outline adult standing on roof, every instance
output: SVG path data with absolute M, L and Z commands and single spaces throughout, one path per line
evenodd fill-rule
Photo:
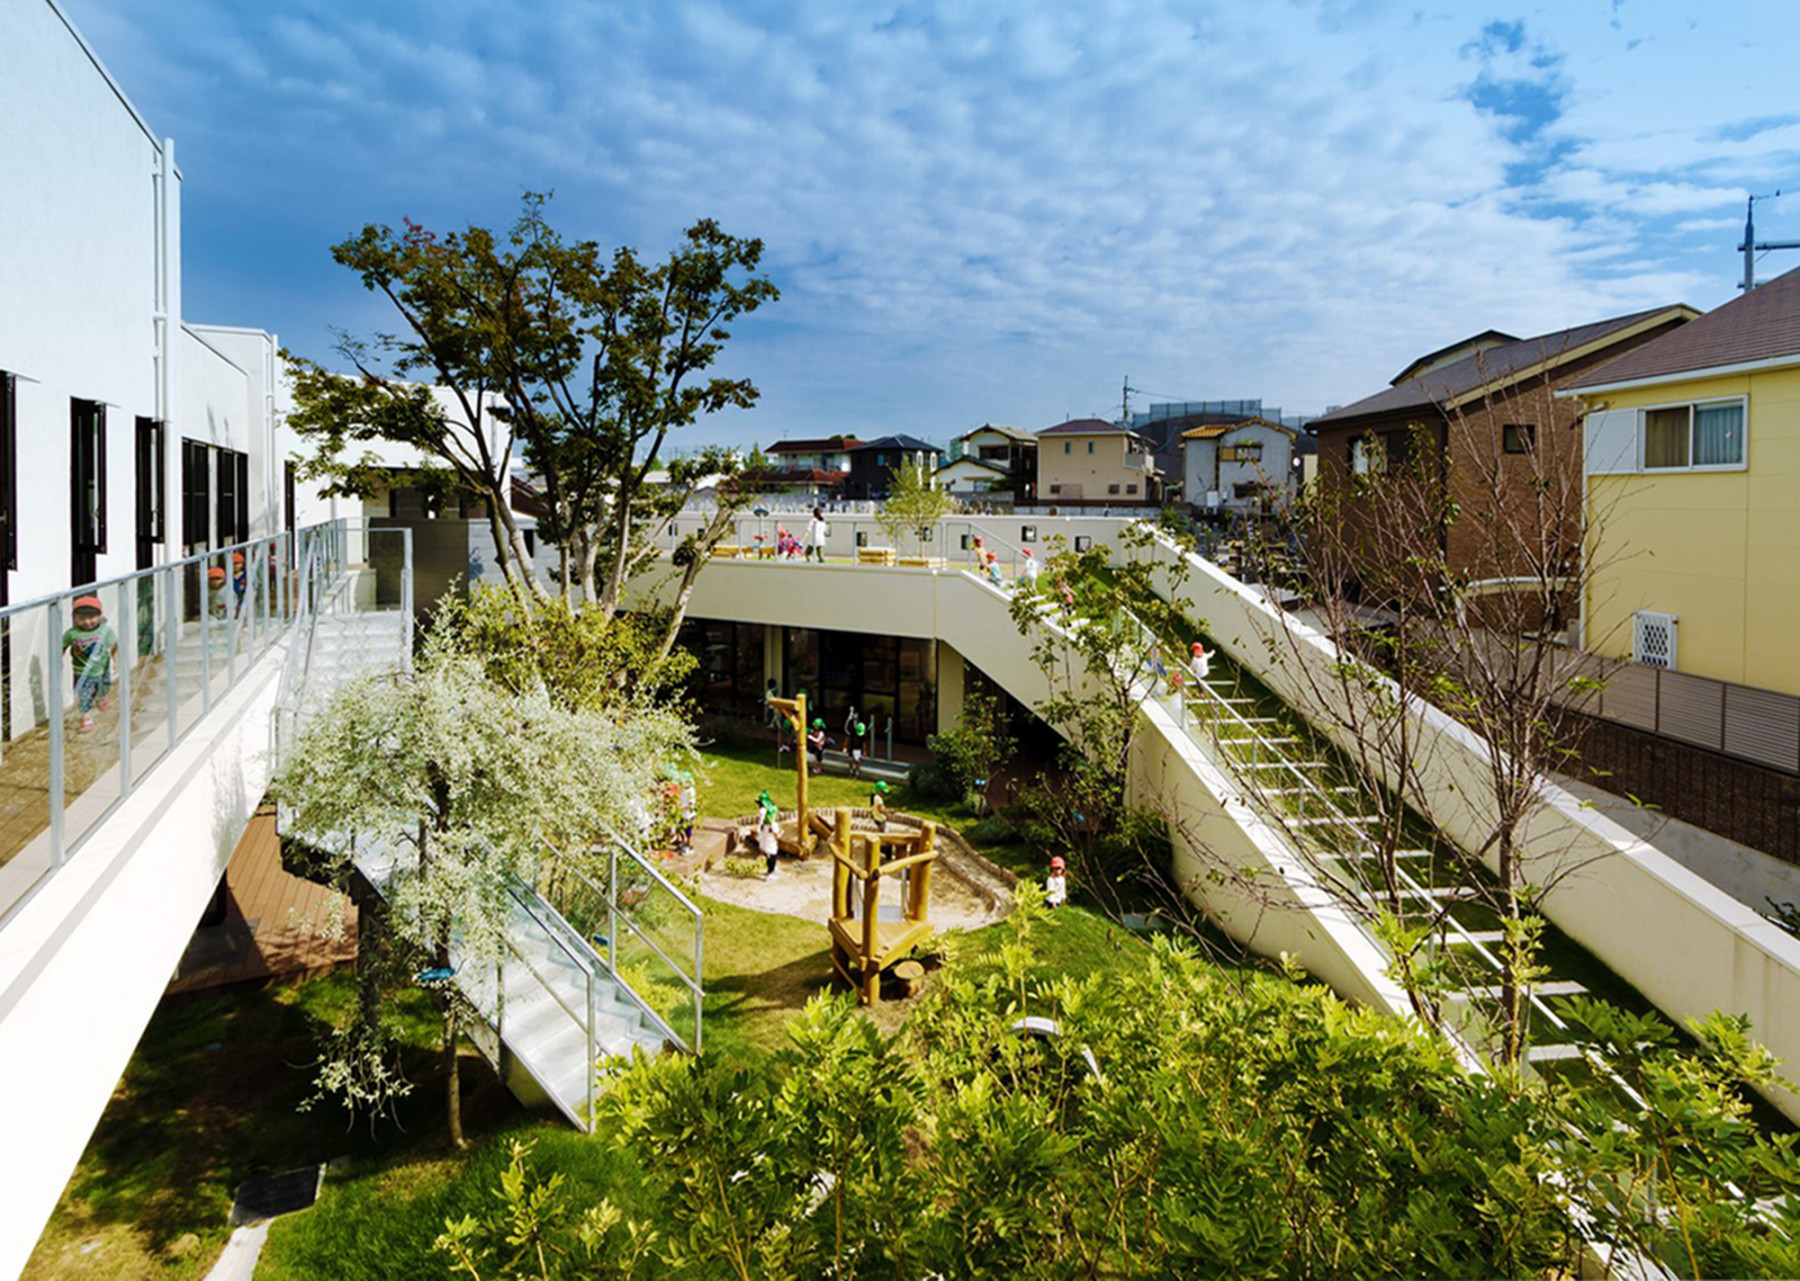
M 807 527 L 807 541 L 805 551 L 805 559 L 809 561 L 816 556 L 819 563 L 824 563 L 826 542 L 829 532 L 829 526 L 826 521 L 821 507 L 815 505 Z

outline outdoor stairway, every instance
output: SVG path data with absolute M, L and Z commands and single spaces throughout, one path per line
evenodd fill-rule
M 1124 660 L 1146 675 L 1145 696 L 1173 702 L 1179 724 L 1197 746 L 1235 779 L 1249 801 L 1308 863 L 1329 873 L 1339 886 L 1374 907 L 1372 863 L 1379 855 L 1372 835 L 1383 819 L 1358 802 L 1363 792 L 1346 774 L 1350 766 L 1327 758 L 1298 717 L 1269 714 L 1269 702 L 1243 696 L 1234 666 L 1221 654 L 1206 681 L 1189 682 L 1180 694 L 1168 697 L 1149 675 L 1158 670 L 1152 647 L 1157 641 L 1139 620 L 1128 614 L 1119 622 Z M 1446 947 L 1470 961 L 1468 981 L 1446 999 L 1453 1008 L 1471 1012 L 1494 1005 L 1500 994 L 1502 930 L 1465 926 L 1453 908 L 1445 916 Z M 1569 1027 L 1548 1004 L 1549 999 L 1587 993 L 1587 984 L 1561 969 L 1553 957 L 1538 956 L 1549 972 L 1532 984 L 1529 998 L 1533 1039 L 1527 1058 L 1533 1064 L 1584 1061 L 1582 1050 L 1563 1039 Z M 1393 854 L 1399 897 L 1419 905 L 1456 899 L 1460 893 L 1454 884 L 1434 883 L 1434 873 L 1454 865 L 1454 854 L 1433 835 L 1427 842 L 1410 842 Z
M 500 961 L 474 962 L 452 947 L 453 982 L 490 1028 L 496 1068 L 517 1088 L 523 1084 L 512 1072 L 519 1068 L 554 1107 L 580 1128 L 589 1129 L 602 1061 L 638 1050 L 650 1055 L 684 1044 L 614 972 L 588 936 L 567 921 L 531 887 L 517 882 L 509 886 L 507 946 Z M 336 691 L 359 679 L 402 670 L 410 660 L 408 619 L 398 611 L 368 613 L 324 612 L 306 618 L 293 643 L 302 649 L 290 670 L 295 686 L 287 691 L 288 733 L 299 733 Z M 411 857 L 410 849 L 360 837 L 354 844 L 355 863 L 369 883 L 382 892 Z M 351 848 L 351 837 L 344 833 L 340 847 Z M 421 984 L 441 980 L 421 974 Z

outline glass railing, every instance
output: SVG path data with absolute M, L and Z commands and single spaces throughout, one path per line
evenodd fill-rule
M 701 1047 L 703 1015 L 702 952 L 703 921 L 700 909 L 629 845 L 615 839 L 607 853 L 605 868 L 591 875 L 568 865 L 559 866 L 546 883 L 544 896 L 601 956 L 617 981 L 672 1041 L 697 1053 Z
M 346 577 L 355 542 L 344 521 L 249 541 L 0 610 L 0 927 L 58 870 L 78 856 L 86 840 L 178 745 L 282 641 L 303 609 L 323 606 L 323 594 Z

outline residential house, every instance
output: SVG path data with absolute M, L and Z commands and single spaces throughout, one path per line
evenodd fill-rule
M 853 499 L 881 499 L 892 489 L 894 477 L 905 466 L 920 466 L 928 477 L 935 473 L 941 461 L 942 451 L 928 442 L 908 435 L 889 435 L 856 445 L 849 451 L 850 469 L 843 496 Z
M 1595 651 L 1728 682 L 1800 695 L 1800 501 L 1800 274 L 1789 272 L 1650 344 L 1582 373 L 1567 386 L 1585 412 L 1587 508 L 1593 558 L 1584 617 L 1586 644 Z
M 850 452 L 864 443 L 856 437 L 842 435 L 820 439 L 784 440 L 771 445 L 762 451 L 771 468 L 758 479 L 767 488 L 813 498 L 837 498 L 849 479 L 851 470 Z
M 1038 433 L 1038 502 L 1062 506 L 1155 506 L 1161 502 L 1161 479 L 1149 439 L 1120 425 L 1090 418 L 1067 421 Z
M 940 468 L 937 478 L 940 487 L 978 499 L 1006 494 L 1019 504 L 1031 503 L 1035 492 L 1037 439 L 1030 431 L 989 423 L 977 428 L 954 440 L 951 445 L 951 461 Z
M 1310 421 L 1318 442 L 1320 484 L 1340 485 L 1354 475 L 1419 465 L 1448 485 L 1461 513 L 1445 533 L 1444 559 L 1450 571 L 1479 579 L 1502 578 L 1520 571 L 1517 565 L 1496 563 L 1502 556 L 1484 532 L 1510 513 L 1494 510 L 1496 492 L 1519 488 L 1533 473 L 1579 483 L 1579 411 L 1572 401 L 1556 398 L 1553 393 L 1600 364 L 1680 328 L 1700 314 L 1686 305 L 1668 305 L 1517 340 L 1490 330 L 1414 360 L 1384 390 Z M 1353 546 L 1359 525 L 1356 501 L 1344 506 L 1345 534 Z M 1579 521 L 1578 504 L 1570 503 L 1567 516 L 1573 527 Z M 1578 527 L 1567 531 L 1571 544 L 1579 540 Z
M 1294 429 L 1258 416 L 1244 420 L 1210 423 L 1189 428 L 1180 435 L 1183 446 L 1183 498 L 1196 512 L 1269 513 L 1284 510 L 1295 490 L 1295 444 L 1300 434 Z

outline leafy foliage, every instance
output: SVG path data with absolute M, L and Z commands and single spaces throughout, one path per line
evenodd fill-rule
M 971 688 L 966 696 L 958 724 L 953 729 L 928 737 L 927 746 L 934 755 L 950 795 L 964 796 L 984 785 L 1011 756 L 1014 745 L 1005 725 L 998 697 L 983 689 Z
M 1239 981 L 1160 941 L 1125 976 L 1038 978 L 1039 934 L 1058 925 L 1029 903 L 991 952 L 956 957 L 926 1006 L 896 1039 L 884 1039 L 847 1001 L 818 998 L 792 1026 L 792 1046 L 760 1067 L 671 1060 L 633 1062 L 614 1080 L 597 1140 L 639 1161 L 639 1176 L 581 1212 L 520 1152 L 501 1188 L 498 1212 L 453 1221 L 440 1242 L 472 1277 L 601 1277 L 1552 1276 L 1574 1271 L 1584 1247 L 1571 1211 L 1580 1206 L 1589 1238 L 1660 1258 L 1684 1274 L 1780 1274 L 1792 1268 L 1790 1144 L 1754 1134 L 1734 1090 L 1762 1066 L 1733 1027 L 1700 1055 L 1685 1054 L 1647 1022 L 1591 1011 L 1612 1038 L 1651 1037 L 1641 1051 L 1650 1085 L 1667 1082 L 1664 1118 L 1573 1133 L 1585 1096 L 1463 1074 L 1441 1041 L 1375 1012 L 1351 1009 L 1322 989 L 1268 976 Z M 1025 1015 L 1054 1019 L 1055 1034 L 1022 1037 L 1013 1029 Z M 1638 1160 L 1660 1168 L 1658 1201 L 1646 1203 Z M 1766 1215 L 1749 1200 L 1754 1193 L 1785 1198 Z

